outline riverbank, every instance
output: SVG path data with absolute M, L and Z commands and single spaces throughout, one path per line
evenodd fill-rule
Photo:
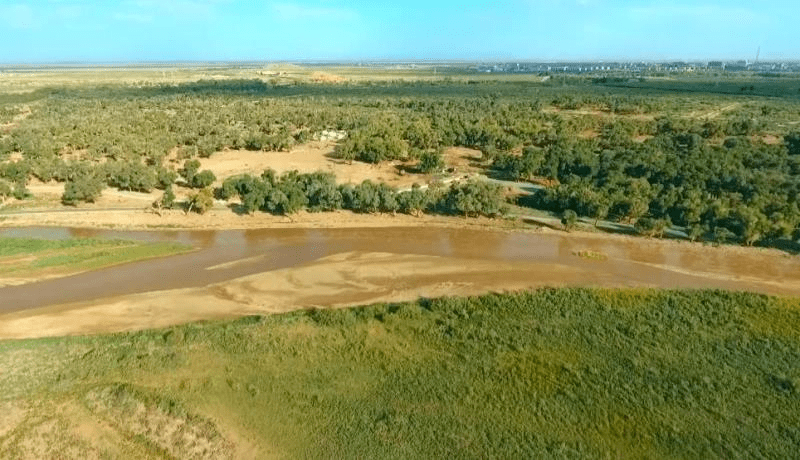
M 64 277 L 84 272 L 132 262 L 190 252 L 193 247 L 175 242 L 141 242 L 112 239 L 101 240 L 88 238 L 56 240 L 0 237 L 0 287 L 11 286 Z
M 506 230 L 438 228 L 422 227 L 257 230 L 220 232 L 174 233 L 175 237 L 195 239 L 201 249 L 189 255 L 122 266 L 111 270 L 0 292 L 6 304 L 40 302 L 0 316 L 0 339 L 84 334 L 149 329 L 202 320 L 277 313 L 310 308 L 336 308 L 380 302 L 412 301 L 422 297 L 458 296 L 521 290 L 545 286 L 640 287 L 741 290 L 776 295 L 800 296 L 800 260 L 779 255 L 773 250 L 746 248 L 719 248 L 690 243 L 611 235 L 549 231 L 525 232 Z M 44 300 L 42 292 L 55 293 Z

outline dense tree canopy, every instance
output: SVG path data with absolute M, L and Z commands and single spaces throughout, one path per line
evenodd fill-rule
M 327 129 L 345 133 L 334 154 L 347 161 L 419 160 L 419 171 L 434 172 L 442 167 L 439 149 L 451 146 L 478 148 L 495 175 L 544 183 L 548 187 L 520 203 L 560 213 L 570 209 L 580 216 L 637 223 L 643 234 L 659 234 L 650 224 L 666 222 L 685 228 L 691 238 L 721 238 L 746 244 L 793 237 L 800 223 L 800 136 L 792 124 L 800 112 L 796 94 L 766 99 L 755 94 L 716 95 L 700 90 L 684 93 L 613 88 L 605 83 L 576 79 L 555 83 L 463 81 L 278 86 L 259 81 L 200 82 L 144 88 L 127 86 L 55 89 L 35 93 L 23 106 L 12 102 L 0 104 L 8 120 L 28 109 L 25 119 L 0 135 L 0 177 L 18 198 L 25 198 L 30 179 L 65 181 L 64 203 L 96 200 L 104 187 L 146 192 L 176 183 L 203 191 L 217 181 L 212 172 L 200 170 L 199 160 L 223 149 L 287 150 L 298 143 L 316 139 Z M 450 212 L 468 215 L 501 213 L 502 196 L 480 183 L 457 184 L 442 195 L 420 189 L 399 193 L 375 182 L 339 187 L 331 176 L 318 175 L 245 176 L 229 179 L 216 192 L 219 196 L 238 197 L 244 210 L 290 214 L 301 209 L 316 211 L 346 208 L 361 212 Z

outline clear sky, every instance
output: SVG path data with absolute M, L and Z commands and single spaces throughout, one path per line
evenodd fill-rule
M 800 0 L 510 0 L 506 1 L 452 0 L 308 0 L 261 1 L 253 0 L 0 0 L 0 62 L 28 63 L 72 61 L 255 60 L 343 60 L 395 59 L 514 60 L 633 59 L 661 60 L 754 59 L 760 45 L 762 59 L 800 60 Z

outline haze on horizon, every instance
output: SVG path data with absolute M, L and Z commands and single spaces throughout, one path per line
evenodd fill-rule
M 800 38 L 791 19 L 800 16 L 800 3 L 789 0 L 699 0 L 538 0 L 482 1 L 478 0 L 404 1 L 283 0 L 279 1 L 213 0 L 11 0 L 0 5 L 0 25 L 8 32 L 0 47 L 0 63 L 180 61 L 373 60 L 668 60 L 753 59 L 760 46 L 762 60 L 794 60 L 800 58 Z

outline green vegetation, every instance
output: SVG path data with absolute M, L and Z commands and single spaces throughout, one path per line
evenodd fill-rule
M 298 79 L 205 80 L 175 84 L 107 85 L 42 88 L 24 97 L 7 94 L 0 102 L 3 117 L 24 115 L 0 137 L 0 159 L 17 158 L 0 164 L 0 197 L 27 198 L 26 183 L 32 178 L 66 182 L 64 204 L 95 200 L 106 186 L 139 191 L 167 188 L 181 174 L 183 185 L 202 190 L 217 180 L 210 171 L 199 171 L 199 160 L 222 149 L 287 150 L 300 143 L 319 138 L 325 130 L 346 134 L 335 147 L 335 155 L 346 161 L 418 160 L 416 171 L 426 173 L 442 170 L 441 148 L 456 146 L 480 149 L 484 156 L 477 166 L 489 174 L 513 180 L 531 180 L 548 185 L 546 189 L 520 199 L 517 204 L 558 213 L 573 210 L 577 216 L 634 223 L 642 218 L 642 234 L 659 236 L 661 227 L 678 226 L 693 239 L 784 246 L 800 237 L 800 128 L 796 122 L 800 109 L 800 81 L 790 76 L 727 75 L 676 76 L 670 80 L 565 76 L 478 76 L 451 69 L 445 77 L 413 81 L 352 81 L 340 84 L 320 84 Z M 254 191 L 244 210 L 289 213 L 299 209 L 335 209 L 339 204 L 332 189 L 327 195 L 334 203 L 306 205 L 298 188 L 286 183 L 270 189 L 274 199 L 260 198 Z M 353 201 L 360 212 L 393 211 L 404 208 L 388 198 L 389 192 L 362 186 L 367 196 Z M 441 196 L 430 196 L 424 208 L 415 202 L 414 211 L 439 212 Z M 476 215 L 470 206 L 444 211 Z M 476 214 L 492 215 L 498 207 L 492 204 Z
M 239 207 L 243 212 L 252 213 L 258 210 L 279 215 L 291 215 L 303 209 L 313 212 L 347 209 L 360 213 L 394 213 L 398 211 L 413 215 L 423 212 L 451 214 L 470 216 L 494 216 L 503 214 L 506 210 L 505 201 L 500 187 L 484 181 L 471 180 L 455 184 L 445 192 L 414 187 L 409 191 L 400 192 L 382 183 L 377 183 L 367 180 L 354 186 L 347 184 L 337 186 L 333 174 L 324 172 L 306 173 L 290 171 L 278 177 L 274 171 L 267 169 L 258 177 L 243 175 L 228 178 L 214 191 L 217 198 L 225 200 L 238 197 Z
M 570 231 L 574 229 L 577 225 L 577 214 L 573 210 L 569 209 L 562 213 L 561 223 L 565 231 Z
M 23 278 L 34 278 L 45 275 L 65 275 L 77 272 L 96 269 L 128 262 L 176 254 L 189 251 L 191 248 L 185 245 L 169 242 L 144 243 L 120 240 L 82 239 L 52 240 L 0 237 L 0 282 L 2 277 Z
M 92 337 L 2 342 L 0 351 L 0 408 L 17 423 L 0 426 L 0 456 L 23 456 L 39 445 L 45 457 L 98 455 L 106 452 L 128 458 L 152 456 L 189 457 L 193 445 L 206 449 L 193 452 L 199 458 L 227 458 L 234 443 L 253 442 L 263 455 L 310 458 L 604 458 L 608 457 L 661 458 L 792 458 L 800 448 L 800 302 L 745 293 L 630 290 L 545 289 L 529 293 L 441 299 L 339 310 L 317 310 L 234 321 L 194 324 L 161 330 Z
M 573 252 L 573 254 L 583 259 L 592 260 L 602 261 L 603 260 L 607 260 L 608 258 L 607 254 L 600 252 L 589 250 L 580 250 L 582 251 Z

